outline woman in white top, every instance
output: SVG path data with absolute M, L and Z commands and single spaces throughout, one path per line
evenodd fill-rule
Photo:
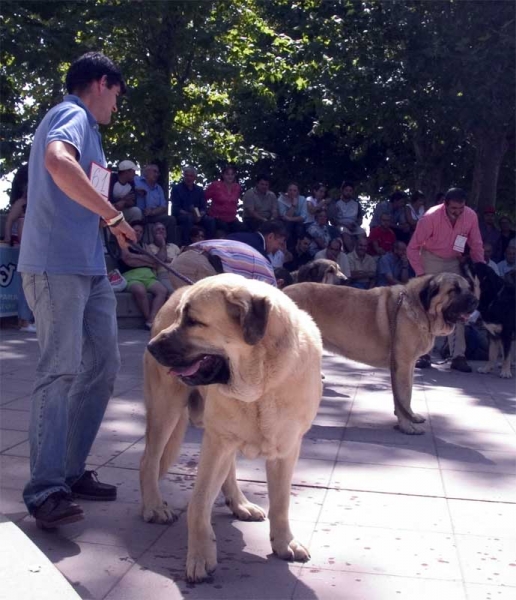
M 325 209 L 330 201 L 327 197 L 327 186 L 321 183 L 317 183 L 312 190 L 312 195 L 306 198 L 307 206 L 307 211 L 308 215 L 305 224 L 309 225 L 315 222 L 315 215 L 316 211 L 323 208 Z

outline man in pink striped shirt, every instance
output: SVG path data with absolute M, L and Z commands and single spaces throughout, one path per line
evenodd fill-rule
M 476 213 L 470 208 L 465 206 L 466 194 L 462 189 L 452 188 L 446 193 L 444 203 L 433 207 L 418 221 L 416 229 L 407 249 L 407 256 L 416 276 L 446 272 L 461 274 L 460 265 L 460 257 L 464 255 L 466 243 L 469 247 L 472 260 L 476 262 L 484 262 L 483 246 Z M 464 324 L 458 323 L 453 334 L 448 337 L 451 356 L 451 368 L 463 372 L 471 372 L 471 368 L 465 359 L 465 335 Z M 430 355 L 425 355 L 418 360 L 416 367 L 423 368 L 430 366 Z

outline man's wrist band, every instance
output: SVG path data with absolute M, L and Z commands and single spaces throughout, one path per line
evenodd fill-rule
M 125 219 L 125 218 L 122 212 L 119 212 L 116 216 L 111 219 L 104 219 L 107 226 L 110 227 L 115 227 L 122 223 Z

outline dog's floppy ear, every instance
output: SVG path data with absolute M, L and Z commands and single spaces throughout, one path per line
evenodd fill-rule
M 267 326 L 270 309 L 270 302 L 266 296 L 254 296 L 248 293 L 237 292 L 239 293 L 231 294 L 226 297 L 228 314 L 239 322 L 242 329 L 244 340 L 248 345 L 255 345 L 264 337 Z
M 419 295 L 421 303 L 426 312 L 429 310 L 432 299 L 439 293 L 440 286 L 438 281 L 436 277 L 431 277 L 424 286 L 421 290 Z

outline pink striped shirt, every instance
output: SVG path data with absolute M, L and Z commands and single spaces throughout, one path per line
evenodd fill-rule
M 446 213 L 446 208 L 444 203 L 429 209 L 419 221 L 407 249 L 407 257 L 417 276 L 425 274 L 421 254 L 422 249 L 444 259 L 459 257 L 461 253 L 452 249 L 458 235 L 464 235 L 470 248 L 471 257 L 474 262 L 484 262 L 483 246 L 476 213 L 471 208 L 466 207 L 453 226 Z

